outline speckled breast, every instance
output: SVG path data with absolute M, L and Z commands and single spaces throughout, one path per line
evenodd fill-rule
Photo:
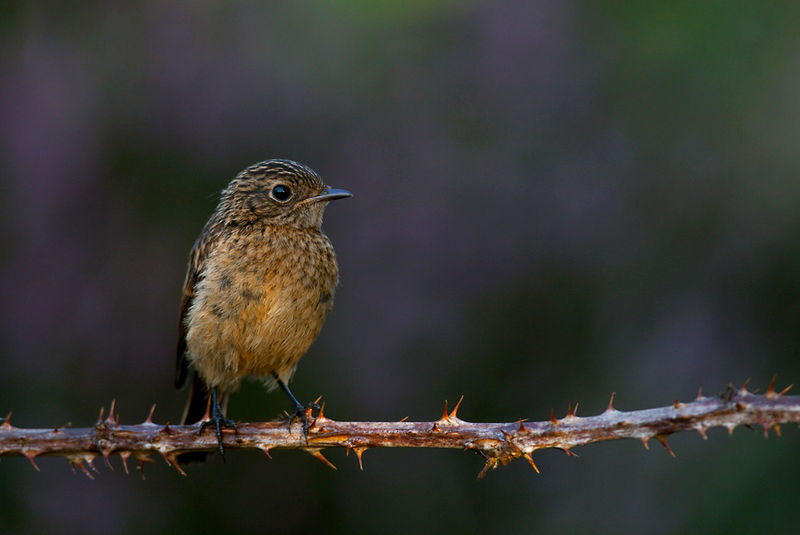
M 276 374 L 284 381 L 288 381 L 298 361 L 306 352 L 319 333 L 327 313 L 331 307 L 338 278 L 338 270 L 333 249 L 327 237 L 315 230 L 283 229 L 275 232 L 234 233 L 222 239 L 208 257 L 201 277 L 196 286 L 196 295 L 187 317 L 187 350 L 191 363 L 209 385 L 233 390 L 242 375 L 265 376 Z

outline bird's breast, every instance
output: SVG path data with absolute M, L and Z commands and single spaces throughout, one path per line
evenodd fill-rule
M 195 297 L 187 316 L 187 349 L 194 366 L 203 375 L 211 376 L 210 383 L 230 381 L 233 376 L 282 374 L 292 369 L 317 336 L 332 304 L 338 277 L 338 270 L 333 250 L 327 238 L 319 232 L 294 231 L 277 234 L 231 235 L 220 241 L 208 257 L 195 291 Z

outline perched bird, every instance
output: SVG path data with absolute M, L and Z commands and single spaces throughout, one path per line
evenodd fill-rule
M 351 192 L 326 186 L 318 174 L 307 166 L 293 161 L 274 159 L 252 165 L 237 175 L 223 191 L 218 205 L 192 248 L 181 301 L 175 384 L 179 389 L 191 382 L 190 396 L 182 419 L 185 424 L 197 423 L 209 413 L 202 425 L 215 427 L 220 453 L 224 455 L 221 427 L 235 427 L 235 423 L 225 417 L 228 395 L 237 389 L 242 379 L 251 376 L 263 379 L 269 388 L 280 387 L 292 402 L 292 417 L 300 417 L 307 430 L 305 409 L 287 388 L 298 362 L 316 338 L 332 305 L 338 278 L 338 266 L 331 242 L 321 231 L 324 210 L 329 201 L 350 197 Z

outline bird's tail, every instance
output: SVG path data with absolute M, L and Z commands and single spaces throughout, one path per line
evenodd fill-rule
M 210 391 L 195 371 L 192 375 L 187 403 L 180 422 L 184 425 L 193 425 L 205 420 L 208 418 L 210 407 Z M 197 452 L 179 454 L 177 459 L 179 463 L 196 462 L 204 461 L 209 453 Z M 226 411 L 229 397 L 225 392 L 221 397 L 220 403 L 223 413 Z
M 197 373 L 193 373 L 189 390 L 188 400 L 181 419 L 182 425 L 192 425 L 204 420 L 207 415 L 209 404 L 209 392 L 204 383 Z

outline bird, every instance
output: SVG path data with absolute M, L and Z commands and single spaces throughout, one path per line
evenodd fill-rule
M 270 391 L 278 386 L 286 395 L 292 406 L 289 422 L 300 417 L 306 437 L 308 427 L 306 408 L 294 396 L 288 386 L 298 363 L 317 337 L 332 306 L 339 279 L 337 259 L 332 244 L 321 228 L 325 209 L 330 201 L 351 197 L 350 191 L 328 187 L 316 172 L 304 164 L 284 159 L 271 159 L 251 165 L 236 175 L 222 192 L 217 206 L 191 249 L 180 305 L 175 383 L 178 389 L 190 385 L 189 397 L 182 418 L 183 425 L 198 423 L 204 428 L 214 426 L 220 454 L 224 457 L 222 427 L 235 427 L 235 422 L 225 417 L 229 397 L 246 377 L 261 378 Z

